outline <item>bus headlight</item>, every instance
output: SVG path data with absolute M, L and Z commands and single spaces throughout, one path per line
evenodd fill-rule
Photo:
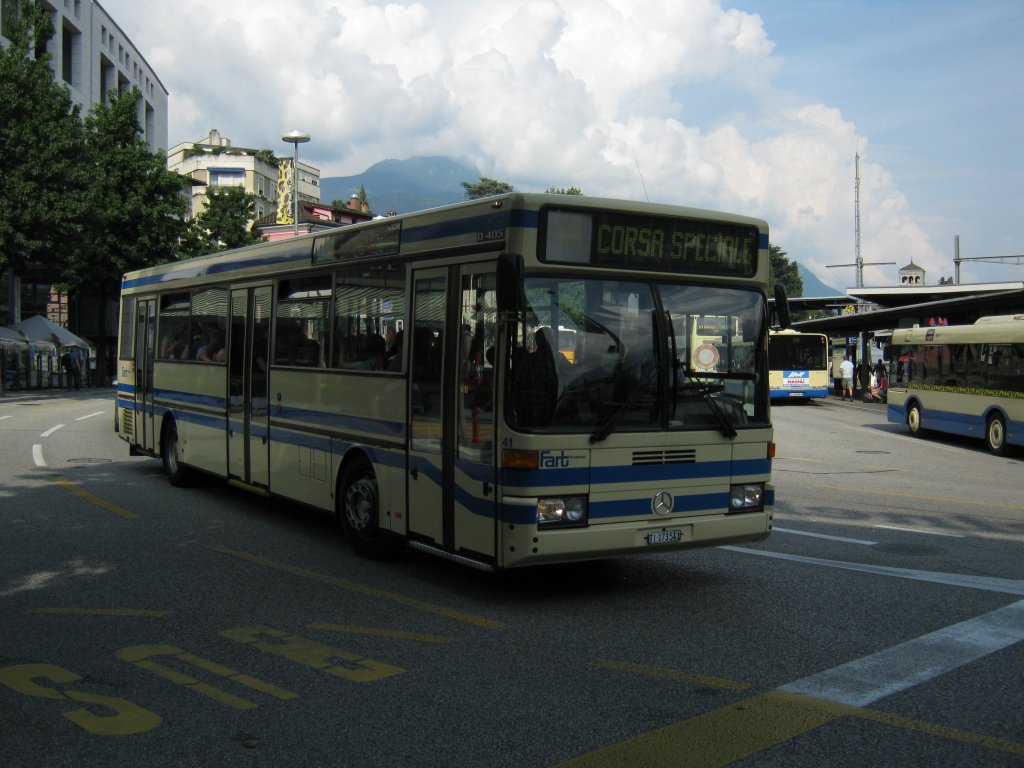
M 558 526 L 562 527 L 583 526 L 588 523 L 588 505 L 586 496 L 564 496 L 562 497 L 553 497 L 539 498 L 537 504 L 537 520 L 538 526 L 545 527 Z
M 730 489 L 730 511 L 757 511 L 763 509 L 764 499 L 764 483 L 742 484 L 732 485 Z

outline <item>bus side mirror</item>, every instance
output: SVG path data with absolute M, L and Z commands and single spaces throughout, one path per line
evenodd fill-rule
M 774 287 L 775 307 L 776 316 L 782 329 L 790 328 L 792 324 L 787 295 L 784 285 L 776 283 Z
M 524 270 L 522 255 L 510 253 L 501 253 L 498 258 L 496 281 L 497 298 L 497 308 L 499 312 L 508 312 L 517 313 L 521 306 L 522 289 Z

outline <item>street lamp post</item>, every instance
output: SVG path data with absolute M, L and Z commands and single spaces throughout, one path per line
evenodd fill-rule
M 282 136 L 282 140 L 288 143 L 292 143 L 294 147 L 293 182 L 293 230 L 294 236 L 298 236 L 298 223 L 299 219 L 298 214 L 299 207 L 298 198 L 298 144 L 310 141 L 310 135 L 294 130 Z

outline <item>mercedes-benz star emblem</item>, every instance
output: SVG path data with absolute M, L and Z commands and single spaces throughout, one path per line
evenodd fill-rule
M 652 510 L 658 515 L 667 515 L 673 510 L 674 502 L 672 495 L 665 491 L 659 491 L 654 496 L 652 500 Z

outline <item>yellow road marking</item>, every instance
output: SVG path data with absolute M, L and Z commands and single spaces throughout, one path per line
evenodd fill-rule
M 620 671 L 625 671 L 656 678 L 672 680 L 734 691 L 741 691 L 750 688 L 748 684 L 720 678 L 690 674 L 665 668 L 644 666 L 628 662 L 600 659 L 595 662 L 596 666 L 606 669 Z
M 58 615 L 82 615 L 128 617 L 149 617 L 162 618 L 170 615 L 171 611 L 161 610 L 110 609 L 74 608 L 62 608 L 53 607 L 47 608 L 28 609 L 27 613 Z
M 131 519 L 138 518 L 136 514 L 114 504 L 104 500 L 81 488 L 65 478 L 56 478 L 56 483 L 87 501 L 115 514 L 126 519 Z
M 315 623 L 307 625 L 309 628 L 333 632 L 349 634 L 357 634 L 438 644 L 446 644 L 452 642 L 453 638 L 443 636 L 402 631 L 328 623 Z
M 727 765 L 817 728 L 839 717 L 840 713 L 814 700 L 787 694 L 765 693 L 599 750 L 560 764 L 559 768 L 631 768 L 638 765 L 647 768 L 708 768 Z
M 649 768 L 715 768 L 728 765 L 807 733 L 842 717 L 854 717 L 1009 754 L 1024 755 L 1024 744 L 951 727 L 781 691 L 771 691 L 738 701 L 733 704 L 592 752 L 559 764 L 555 768 L 629 768 L 639 765 Z
M 875 490 L 853 487 L 848 487 L 822 484 L 818 484 L 816 488 L 845 491 L 847 492 L 888 496 L 926 501 L 935 501 L 976 506 L 1017 510 L 1024 510 L 1024 506 L 1020 505 L 1005 504 L 958 498 L 921 495 Z
M 214 545 L 213 550 L 244 560 L 277 570 L 330 585 L 353 592 L 397 603 L 455 620 L 488 629 L 500 630 L 507 629 L 509 625 L 484 617 L 459 611 L 425 601 L 365 585 L 272 560 L 247 552 Z

